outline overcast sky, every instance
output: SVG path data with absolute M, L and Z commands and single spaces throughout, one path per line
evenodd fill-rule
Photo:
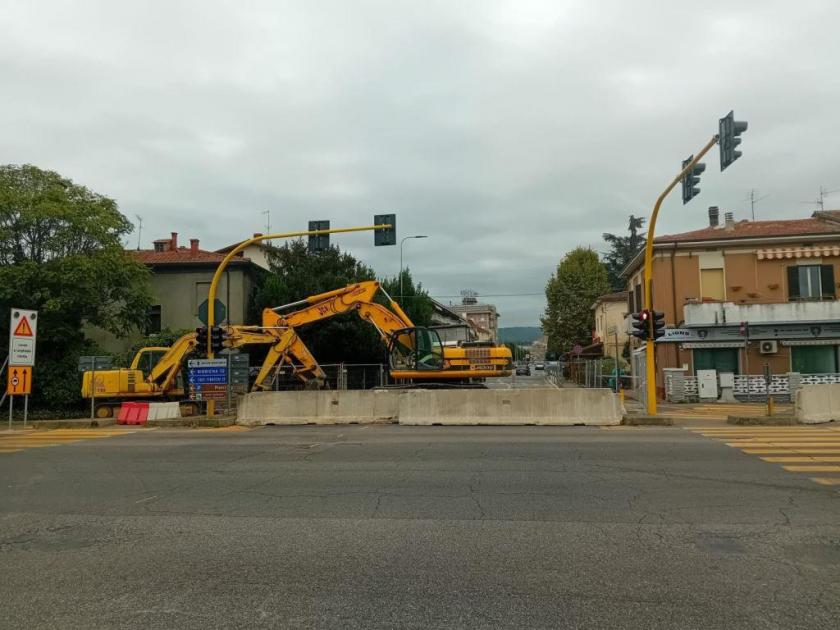
M 840 3 L 833 1 L 680 2 L 519 0 L 224 2 L 49 2 L 0 0 L 0 161 L 50 168 L 116 200 L 126 217 L 143 217 L 143 247 L 174 230 L 214 250 L 265 228 L 264 210 L 270 210 L 273 231 L 304 229 L 308 219 L 330 219 L 333 227 L 369 224 L 374 213 L 396 212 L 399 235 L 428 234 L 430 239 L 405 242 L 405 261 L 433 295 L 445 302 L 469 287 L 499 306 L 502 325 L 536 325 L 544 306 L 544 283 L 564 253 L 579 244 L 603 251 L 602 231 L 622 232 L 630 212 L 648 214 L 657 195 L 687 157 L 717 132 L 717 120 L 731 109 L 750 126 L 742 142 L 743 158 L 720 174 L 716 149 L 709 155 L 700 197 L 683 207 L 678 190 L 664 205 L 657 234 L 703 227 L 708 205 L 719 205 L 749 219 L 749 189 L 758 190 L 757 219 L 805 217 L 812 213 L 819 186 L 839 190 Z M 332 237 L 383 275 L 397 274 L 399 248 L 373 248 L 371 234 Z M 826 197 L 826 207 L 840 207 L 839 193 Z

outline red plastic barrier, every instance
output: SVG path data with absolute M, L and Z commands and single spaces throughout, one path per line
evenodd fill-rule
M 124 402 L 121 406 L 117 421 L 118 424 L 129 425 L 139 425 L 147 423 L 149 408 L 149 402 Z

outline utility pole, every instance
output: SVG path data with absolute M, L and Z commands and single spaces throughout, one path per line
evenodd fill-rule
M 136 218 L 138 222 L 137 248 L 138 252 L 141 248 L 141 242 L 142 226 L 143 220 L 141 216 L 136 214 Z

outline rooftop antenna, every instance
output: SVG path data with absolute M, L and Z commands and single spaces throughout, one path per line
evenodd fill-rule
M 141 247 L 141 242 L 142 226 L 143 220 L 141 216 L 136 214 L 135 216 L 138 222 L 138 226 L 137 230 L 138 234 L 137 239 L 137 250 L 139 251 Z
M 758 196 L 758 190 L 751 188 L 749 197 L 750 201 L 752 221 L 755 221 L 755 206 L 758 201 L 765 199 L 771 195 L 766 195 Z
M 271 233 L 270 222 L 270 210 L 265 210 L 267 211 L 262 211 L 261 214 L 265 215 L 266 219 L 265 220 L 265 234 L 267 235 Z
M 840 191 L 840 189 L 827 190 L 821 185 L 819 188 L 819 196 L 818 200 L 801 202 L 802 203 L 809 203 L 807 204 L 816 203 L 819 207 L 819 211 L 824 211 L 824 198 L 829 195 L 833 194 Z

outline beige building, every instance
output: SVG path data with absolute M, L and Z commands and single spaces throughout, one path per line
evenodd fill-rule
M 461 305 L 453 305 L 448 308 L 467 321 L 476 332 L 480 341 L 498 341 L 498 325 L 499 315 L 494 305 L 479 303 L 476 294 L 471 291 L 464 291 Z
M 249 260 L 254 264 L 262 269 L 269 270 L 268 254 L 273 246 L 270 243 L 264 241 L 252 244 L 246 247 L 237 255 L 245 258 Z M 217 253 L 223 254 L 227 254 L 242 242 L 241 241 L 216 250 Z M 262 233 L 254 233 L 253 237 L 262 236 Z
M 152 270 L 151 285 L 153 305 L 150 309 L 146 334 L 153 334 L 167 328 L 171 330 L 193 329 L 203 325 L 199 315 L 206 312 L 206 303 L 211 280 L 224 254 L 200 249 L 199 239 L 190 239 L 190 246 L 179 246 L 178 234 L 173 232 L 169 238 L 154 241 L 152 249 L 134 251 L 136 258 Z M 248 258 L 235 256 L 224 273 L 218 286 L 216 312 L 217 323 L 241 324 L 250 322 L 249 306 L 258 268 Z M 125 351 L 143 336 L 139 330 L 133 337 L 117 338 L 102 330 L 91 330 L 88 335 L 105 350 L 115 352 Z
M 656 342 L 657 385 L 660 394 L 663 386 L 662 367 L 685 367 L 690 375 L 702 368 L 738 374 L 762 374 L 765 364 L 773 374 L 792 372 L 807 374 L 839 372 L 840 306 L 836 298 L 840 272 L 840 211 L 819 211 L 808 218 L 770 221 L 736 221 L 729 212 L 721 223 L 718 208 L 711 207 L 707 228 L 655 238 L 652 284 L 654 310 L 665 312 L 666 335 Z M 642 252 L 622 272 L 628 281 L 628 313 L 643 309 Z M 643 357 L 643 344 L 634 338 L 635 357 Z M 642 365 L 634 361 L 634 369 Z
M 594 326 L 593 343 L 602 343 L 604 356 L 610 357 L 621 356 L 629 337 L 625 325 L 625 321 L 627 314 L 628 294 L 625 290 L 603 295 L 597 298 L 592 307 L 594 315 Z

